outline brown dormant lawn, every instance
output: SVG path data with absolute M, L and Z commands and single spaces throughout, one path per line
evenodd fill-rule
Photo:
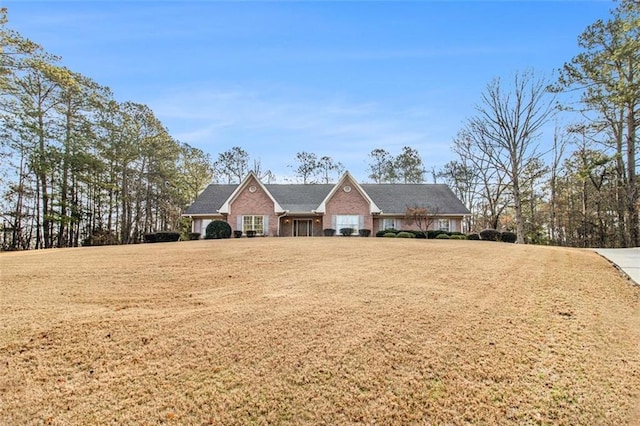
M 485 242 L 337 237 L 304 239 L 266 238 L 202 241 L 0 254 L 0 424 L 223 424 L 430 424 L 437 425 L 486 424 L 623 425 L 640 423 L 640 290 L 597 254 L 584 250 Z

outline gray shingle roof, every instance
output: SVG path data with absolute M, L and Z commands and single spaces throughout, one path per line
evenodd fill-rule
M 218 211 L 238 186 L 237 184 L 210 184 L 197 198 L 194 203 L 190 205 L 184 213 L 186 215 L 217 214 Z
M 448 186 L 444 184 L 361 184 L 361 186 L 370 197 L 383 212 L 387 214 L 403 214 L 408 207 L 425 207 L 430 209 L 432 213 L 439 214 L 450 214 L 461 215 L 470 214 L 469 210 L 467 209 Z
M 283 209 L 293 213 L 298 212 L 310 212 L 319 206 L 335 185 L 331 184 L 267 184 L 265 187 L 279 203 Z
M 468 210 L 459 200 L 448 186 L 444 184 L 361 184 L 361 186 L 377 206 L 386 214 L 404 214 L 407 207 L 427 207 L 437 214 L 445 214 L 462 215 L 469 214 Z M 310 212 L 318 207 L 333 188 L 334 184 L 266 184 L 265 186 L 282 208 L 292 213 Z M 185 211 L 184 215 L 216 214 L 238 185 L 211 184 L 204 190 L 193 204 Z

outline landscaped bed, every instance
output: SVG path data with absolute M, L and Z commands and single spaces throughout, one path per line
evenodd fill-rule
M 382 238 L 265 238 L 213 240 L 0 254 L 0 424 L 333 424 L 637 424 L 640 420 L 639 403 L 640 375 L 640 287 L 632 285 L 609 263 L 591 251 L 487 242 Z

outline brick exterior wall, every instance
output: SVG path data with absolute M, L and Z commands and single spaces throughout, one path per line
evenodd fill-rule
M 332 228 L 332 215 L 364 215 L 364 224 L 363 229 L 368 229 L 373 230 L 373 218 L 370 212 L 370 207 L 368 202 L 360 193 L 356 188 L 356 186 L 350 179 L 346 179 L 339 187 L 330 199 L 326 202 L 325 215 L 323 219 L 323 229 Z M 346 192 L 342 189 L 347 185 L 351 187 L 351 192 Z M 336 230 L 336 234 L 339 235 L 339 230 Z
M 437 229 L 438 222 L 437 224 L 438 219 L 448 219 L 450 222 L 450 232 L 461 232 L 461 220 L 457 218 L 438 217 L 429 225 L 428 229 L 433 230 Z M 396 222 L 401 225 L 396 229 L 401 230 L 419 230 L 415 223 L 411 220 L 407 220 L 401 216 L 396 217 Z M 373 222 L 373 233 L 374 233 L 380 230 L 383 222 L 383 218 L 375 218 Z
M 275 208 L 274 203 L 255 179 L 252 178 L 243 189 L 230 204 L 230 211 L 227 221 L 233 230 L 237 230 L 237 221 L 238 216 L 251 215 L 265 215 L 269 216 L 268 223 L 268 229 L 264 230 L 265 235 L 272 236 L 277 236 L 278 222 L 278 218 L 274 212 Z M 248 189 L 253 186 L 256 186 L 256 191 L 252 193 Z

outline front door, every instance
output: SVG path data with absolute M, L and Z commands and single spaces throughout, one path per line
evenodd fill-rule
M 293 222 L 293 226 L 294 236 L 299 237 L 305 237 L 312 236 L 312 220 L 302 219 L 295 219 Z

